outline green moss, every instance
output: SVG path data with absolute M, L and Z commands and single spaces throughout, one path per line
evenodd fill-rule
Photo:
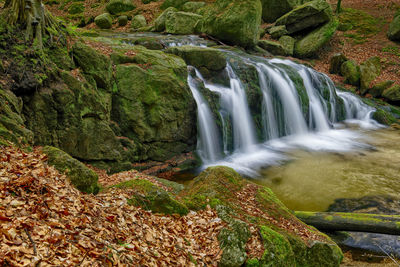
M 261 265 L 266 264 L 273 264 L 270 266 L 295 266 L 296 264 L 294 254 L 292 250 L 291 245 L 287 239 L 282 235 L 265 226 L 261 226 L 260 231 L 265 250 L 263 255 L 260 260 Z
M 79 14 L 84 12 L 84 8 L 85 9 L 83 4 L 81 3 L 73 3 L 68 9 L 68 13 L 73 15 L 75 14 Z
M 248 259 L 245 264 L 246 267 L 259 267 L 260 265 L 260 263 L 258 259 L 254 258 L 250 259 Z
M 143 208 L 155 212 L 167 214 L 173 214 L 186 215 L 189 211 L 187 207 L 179 201 L 171 194 L 147 180 L 140 179 L 136 179 L 123 182 L 113 186 L 115 187 L 125 189 L 123 188 L 128 188 L 133 189 L 137 192 L 133 194 L 132 198 L 128 200 L 128 204 L 142 207 Z
M 83 192 L 88 193 L 92 193 L 97 194 L 99 190 L 97 183 L 98 177 L 96 173 L 88 168 L 82 163 L 72 157 L 63 151 L 54 147 L 47 146 L 43 148 L 43 152 L 48 155 L 48 163 L 56 168 L 59 172 L 65 172 L 68 177 L 73 185 Z

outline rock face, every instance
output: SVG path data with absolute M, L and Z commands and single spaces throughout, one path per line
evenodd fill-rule
M 338 25 L 338 23 L 336 20 L 332 20 L 321 27 L 314 30 L 296 42 L 294 53 L 295 56 L 300 58 L 313 57 L 317 52 L 321 48 L 329 41 L 335 32 Z
M 319 25 L 324 23 L 330 21 L 332 16 L 332 11 L 330 5 L 324 0 L 315 0 L 302 5 L 297 7 L 291 11 L 281 17 L 276 21 L 276 25 L 285 25 L 288 32 L 290 34 L 304 30 L 308 28 L 314 28 Z
M 222 41 L 227 43 L 244 47 L 253 47 L 257 44 L 259 37 L 259 27 L 261 23 L 261 11 L 262 9 L 260 1 L 248 0 L 235 0 L 231 1 L 227 0 L 217 0 L 214 4 L 207 8 L 204 14 L 204 18 L 199 26 L 198 31 L 206 33 Z
M 105 13 L 100 15 L 95 18 L 95 23 L 99 28 L 104 29 L 110 29 L 112 26 L 112 19 L 110 15 L 111 14 Z
M 112 0 L 106 5 L 106 9 L 109 13 L 114 15 L 123 12 L 130 11 L 134 9 L 135 9 L 135 4 L 134 6 L 131 0 Z
M 342 258 L 342 254 L 339 248 L 326 236 L 299 221 L 274 195 L 270 189 L 249 182 L 240 177 L 234 170 L 227 167 L 213 167 L 207 169 L 192 181 L 185 190 L 181 191 L 180 195 L 186 205 L 191 209 L 202 209 L 209 205 L 217 210 L 219 217 L 228 225 L 220 231 L 219 238 L 222 254 L 219 266 L 258 266 L 339 266 Z M 260 234 L 265 248 L 263 255 L 259 258 L 248 258 L 246 251 L 246 244 L 251 235 L 249 225 L 250 221 Z M 311 238 L 301 239 L 292 227 L 303 233 L 308 233 Z M 253 213 L 243 207 L 247 205 L 257 207 L 257 214 Z
M 82 163 L 72 157 L 63 151 L 54 147 L 47 146 L 43 148 L 43 152 L 48 155 L 48 163 L 56 168 L 58 171 L 63 172 L 67 175 L 73 185 L 83 192 L 90 193 L 98 193 L 99 189 L 97 183 L 98 179 L 98 175 L 87 167 Z
M 397 41 L 400 40 L 400 15 L 399 15 L 394 18 L 389 27 L 388 34 L 387 34 L 389 39 L 393 41 Z
M 182 34 L 182 35 L 194 33 L 196 25 L 199 21 L 203 17 L 197 14 L 185 12 L 168 12 L 166 15 L 165 26 L 165 30 L 167 33 L 176 34 Z

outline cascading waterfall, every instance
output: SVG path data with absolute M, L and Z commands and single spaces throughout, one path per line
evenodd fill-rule
M 196 79 L 189 74 L 189 84 L 198 106 L 198 124 L 199 128 L 198 151 L 205 167 L 215 165 L 223 165 L 231 167 L 245 175 L 253 177 L 257 176 L 260 169 L 287 159 L 284 152 L 290 149 L 299 148 L 310 150 L 344 151 L 367 146 L 355 140 L 360 136 L 352 130 L 334 127 L 341 121 L 355 123 L 365 128 L 375 128 L 381 126 L 370 118 L 375 109 L 363 103 L 357 96 L 348 93 L 337 91 L 329 77 L 304 66 L 288 60 L 275 59 L 269 60 L 257 57 L 241 57 L 235 53 L 235 59 L 240 58 L 243 64 L 250 66 L 256 69 L 259 87 L 261 91 L 261 125 L 255 123 L 248 101 L 248 89 L 245 82 L 241 81 L 236 69 L 228 61 L 225 73 L 229 80 L 229 86 L 213 83 L 205 79 L 198 70 L 195 70 Z M 197 83 L 203 83 L 205 89 L 218 94 L 219 98 L 219 111 L 214 115 L 207 102 L 198 89 Z M 226 52 L 229 58 L 232 52 Z M 262 132 L 263 136 L 259 136 L 258 132 Z M 219 131 L 217 125 L 221 125 Z

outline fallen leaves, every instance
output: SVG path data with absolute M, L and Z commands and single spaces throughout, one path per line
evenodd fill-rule
M 130 195 L 129 190 L 113 188 L 95 196 L 83 194 L 73 187 L 65 176 L 46 164 L 46 156 L 37 151 L 27 153 L 14 147 L 0 147 L 0 265 L 13 266 L 31 266 L 37 264 L 56 266 L 130 266 L 134 265 L 149 266 L 190 266 L 201 265 L 216 266 L 221 255 L 217 237 L 219 232 L 225 225 L 217 216 L 216 212 L 210 208 L 197 212 L 191 212 L 184 217 L 155 214 L 127 204 Z M 113 177 L 120 179 L 152 179 L 133 170 Z

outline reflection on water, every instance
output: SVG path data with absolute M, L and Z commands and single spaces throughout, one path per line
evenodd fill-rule
M 370 195 L 391 195 L 398 196 L 400 192 L 400 131 L 391 129 L 378 130 L 380 131 L 369 132 L 367 142 L 374 146 L 377 150 L 365 150 L 350 152 L 339 152 L 333 153 L 297 151 L 290 153 L 292 161 L 280 166 L 273 166 L 261 172 L 264 179 L 256 181 L 270 187 L 282 202 L 291 209 L 296 210 L 324 211 L 338 198 L 355 198 Z

